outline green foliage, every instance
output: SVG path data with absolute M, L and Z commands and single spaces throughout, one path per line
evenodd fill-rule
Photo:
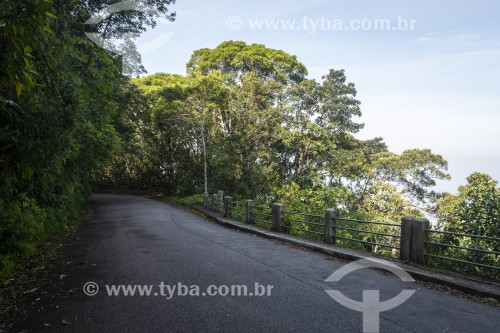
M 439 220 L 453 221 L 454 230 L 491 234 L 498 226 L 487 225 L 485 220 L 499 221 L 494 214 L 497 190 L 491 190 L 491 182 L 475 176 L 469 188 L 462 188 L 459 197 L 433 192 L 436 180 L 449 179 L 447 160 L 428 149 L 410 149 L 399 155 L 389 152 L 381 137 L 361 141 L 354 135 L 365 126 L 356 120 L 362 115 L 355 85 L 347 81 L 344 71 L 333 69 L 318 82 L 306 78 L 307 70 L 294 56 L 261 45 L 230 41 L 211 49 L 196 50 L 187 64 L 187 75 L 157 74 L 135 80 L 127 95 L 132 102 L 121 106 L 123 113 L 118 121 L 123 147 L 112 164 L 106 168 L 102 178 L 103 184 L 124 186 L 130 189 L 153 190 L 180 197 L 223 189 L 235 197 L 233 215 L 240 220 L 246 220 L 246 199 L 252 198 L 256 207 L 254 211 L 257 224 L 269 228 L 270 203 L 279 201 L 285 204 L 290 215 L 287 224 L 289 233 L 320 239 L 323 226 L 321 216 L 326 208 L 335 208 L 342 218 L 398 224 L 404 216 L 422 217 L 426 214 L 437 215 L 439 202 Z M 385 255 L 397 256 L 397 251 L 381 244 L 398 247 L 398 226 L 339 220 L 339 237 L 338 244 Z M 200 204 L 203 198 L 174 199 L 185 205 Z M 484 245 L 453 240 L 454 244 Z M 471 206 L 472 198 L 484 198 Z M 459 227 L 465 221 L 475 227 Z M 447 251 L 458 258 L 466 257 Z M 491 255 L 481 257 L 488 262 Z
M 323 77 L 323 82 L 318 88 L 316 92 L 316 107 L 315 114 L 318 116 L 315 121 L 321 128 L 331 133 L 356 133 L 365 126 L 362 124 L 357 124 L 352 121 L 353 116 L 361 117 L 360 102 L 355 98 L 357 93 L 353 83 L 346 83 L 346 79 L 344 71 L 330 70 L 329 74 Z
M 183 197 L 167 197 L 167 199 L 179 205 L 187 207 L 191 207 L 203 205 L 203 195 L 201 194 L 191 195 L 193 196 Z
M 99 0 L 80 1 L 41 0 L 25 1 L 4 0 L 0 5 L 0 117 L 0 279 L 6 277 L 52 235 L 69 230 L 72 221 L 85 212 L 85 202 L 90 193 L 93 181 L 99 177 L 98 173 L 113 157 L 126 137 L 120 138 L 117 132 L 122 132 L 121 111 L 135 98 L 127 79 L 120 75 L 121 63 L 116 55 L 109 54 L 84 37 L 84 23 L 94 11 L 106 7 L 110 1 Z M 110 15 L 107 26 L 115 36 L 153 24 L 152 15 L 130 13 Z M 166 0 L 155 0 L 148 3 L 156 5 L 164 12 L 166 8 L 160 7 L 171 2 Z
M 442 156 L 433 153 L 429 150 L 414 149 L 405 151 L 400 155 L 388 152 L 378 139 L 361 143 L 356 159 L 351 159 L 355 164 L 353 169 L 342 169 L 344 174 L 350 174 L 349 187 L 357 199 L 355 208 L 369 213 L 378 212 L 393 220 L 399 220 L 404 216 L 421 216 L 423 211 L 431 215 L 436 215 L 436 202 L 443 194 L 432 191 L 432 187 L 436 185 L 436 179 L 447 179 L 451 177 L 446 173 L 447 163 Z
M 459 187 L 457 195 L 447 194 L 439 203 L 439 218 L 441 227 L 448 231 L 471 234 L 482 235 L 492 237 L 500 237 L 500 190 L 498 187 L 498 182 L 492 179 L 489 175 L 481 173 L 473 173 L 467 179 L 467 184 Z
M 401 192 L 408 195 L 412 198 L 421 201 L 432 196 L 435 193 L 429 193 L 426 189 L 436 185 L 435 179 L 445 180 L 451 177 L 445 172 L 447 169 L 447 162 L 442 156 L 434 154 L 428 149 L 421 150 L 419 149 L 405 150 L 400 156 L 386 152 L 378 155 L 375 161 L 379 174 L 384 178 L 388 180 L 394 181 L 402 187 Z
M 500 191 L 497 181 L 493 180 L 489 175 L 481 173 L 473 173 L 467 179 L 467 184 L 459 187 L 457 195 L 448 194 L 439 201 L 438 220 L 438 229 L 455 233 L 500 238 Z M 490 253 L 483 253 L 478 251 L 433 245 L 430 251 L 434 254 L 492 266 L 500 266 L 500 256 Z M 500 241 L 490 239 L 444 234 L 433 234 L 433 241 L 438 243 L 475 249 L 500 252 Z M 455 262 L 448 262 L 444 260 L 433 259 L 432 264 L 446 267 L 464 272 L 489 276 L 498 279 L 498 271 Z
M 232 214 L 233 218 L 237 220 L 242 222 L 246 222 L 247 215 L 246 211 L 247 201 L 243 199 L 244 200 L 238 200 L 233 199 L 233 205 Z
M 293 211 L 314 214 L 321 214 L 328 208 L 338 207 L 342 211 L 346 213 L 352 199 L 351 193 L 346 188 L 340 187 L 323 187 L 316 189 L 301 189 L 297 184 L 292 182 L 292 183 L 284 186 L 277 191 L 278 201 L 286 205 L 287 209 Z
M 52 0 L 37 0 L 28 2 L 12 1 L 6 1 L 1 4 L 2 13 L 0 17 L 0 45 L 2 45 L 2 55 L 0 55 L 2 66 L 2 74 L 6 74 L 8 81 L 2 80 L 3 89 L 8 87 L 15 90 L 15 95 L 20 96 L 25 90 L 29 90 L 36 85 L 38 74 L 36 70 L 35 60 L 36 52 L 42 51 L 45 44 L 54 34 L 51 28 L 51 23 L 58 17 L 53 13 Z
M 282 84 L 297 83 L 303 80 L 308 73 L 304 65 L 297 61 L 296 57 L 290 55 L 283 51 L 268 48 L 263 45 L 257 44 L 248 45 L 244 42 L 240 41 L 228 41 L 221 44 L 216 49 L 202 49 L 195 51 L 187 65 L 188 73 L 197 72 L 206 75 L 214 71 L 219 71 L 227 75 L 228 82 L 235 84 L 243 79 L 242 76 L 247 73 L 255 73 L 261 78 L 265 80 L 270 79 L 278 82 Z
M 381 138 L 364 141 L 356 139 L 354 135 L 364 126 L 355 120 L 362 115 L 354 84 L 348 81 L 343 70 L 331 70 L 318 82 L 306 79 L 307 70 L 294 56 L 261 45 L 230 41 L 211 49 L 196 50 L 187 64 L 187 76 L 158 74 L 133 81 L 145 100 L 143 105 L 125 111 L 134 115 L 125 120 L 133 134 L 127 134 L 127 147 L 108 170 L 120 170 L 119 174 L 107 172 L 108 183 L 115 183 L 123 173 L 131 175 L 121 184 L 166 192 L 170 195 L 185 195 L 222 189 L 234 195 L 257 199 L 267 204 L 274 200 L 282 200 L 295 211 L 318 213 L 329 207 L 337 207 L 349 214 L 359 213 L 396 221 L 406 215 L 422 215 L 415 207 L 415 202 L 426 202 L 434 195 L 430 190 L 435 180 L 449 177 L 443 172 L 448 167 L 443 158 L 427 150 L 409 150 L 400 155 L 390 154 Z
M 393 221 L 399 223 L 403 217 L 408 216 L 419 217 L 423 217 L 423 213 L 417 209 L 413 207 L 412 202 L 405 198 L 398 190 L 396 186 L 390 183 L 382 181 L 377 181 L 372 184 L 368 194 L 365 195 L 362 203 L 358 207 L 358 211 L 375 218 L 382 216 L 387 220 Z

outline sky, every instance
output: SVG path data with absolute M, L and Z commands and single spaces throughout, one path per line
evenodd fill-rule
M 429 149 L 447 159 L 452 180 L 439 182 L 436 190 L 456 192 L 458 186 L 466 183 L 465 178 L 473 172 L 485 172 L 500 181 L 500 21 L 498 17 L 500 6 L 499 0 L 432 0 L 411 1 L 405 0 L 265 0 L 248 1 L 238 0 L 179 0 L 170 7 L 178 16 L 173 24 L 161 19 L 158 26 L 142 35 L 139 42 L 143 63 L 149 75 L 159 72 L 186 74 L 185 66 L 194 50 L 215 47 L 226 40 L 242 40 L 249 44 L 257 43 L 295 55 L 309 69 L 309 78 L 319 79 L 331 69 L 344 69 L 348 80 L 356 85 L 363 114 L 360 120 L 366 127 L 356 136 L 362 140 L 382 136 L 392 152 L 399 153 L 412 148 Z

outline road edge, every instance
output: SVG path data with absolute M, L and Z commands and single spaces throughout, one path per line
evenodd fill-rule
M 221 225 L 270 239 L 281 241 L 317 252 L 329 255 L 342 260 L 353 261 L 363 259 L 374 258 L 388 260 L 395 263 L 407 272 L 418 281 L 429 282 L 450 287 L 471 295 L 476 296 L 492 298 L 500 303 L 500 283 L 480 280 L 474 277 L 461 276 L 453 272 L 445 272 L 418 266 L 409 265 L 395 259 L 357 251 L 352 249 L 343 248 L 314 241 L 287 234 L 280 233 L 238 221 L 226 218 L 219 214 L 213 212 L 200 206 L 193 206 L 192 209 L 202 214 L 207 218 Z

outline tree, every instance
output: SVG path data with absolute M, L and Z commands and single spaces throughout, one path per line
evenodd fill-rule
M 265 80 L 271 79 L 282 84 L 290 84 L 297 83 L 305 79 L 307 72 L 306 67 L 298 61 L 295 56 L 290 55 L 283 51 L 268 48 L 260 44 L 247 45 L 244 41 L 228 41 L 221 44 L 214 49 L 210 49 L 206 48 L 195 51 L 187 64 L 188 73 L 197 72 L 205 75 L 213 71 L 219 71 L 226 76 L 228 84 L 237 84 L 242 82 L 242 77 L 245 73 L 254 72 L 259 77 Z
M 13 96 L 20 96 L 23 91 L 31 89 L 36 84 L 37 76 L 34 60 L 35 53 L 43 49 L 45 44 L 53 34 L 51 27 L 55 18 L 54 11 L 52 7 L 52 1 L 34 1 L 30 2 L 8 1 L 3 1 L 0 5 L 1 10 L 0 23 L 0 45 L 2 45 L 2 52 L 0 56 L 1 62 L 0 72 L 3 78 L 8 78 L 1 81 L 2 97 L 14 99 Z M 12 89 L 16 89 L 14 95 Z M 7 90 L 10 92 L 6 95 Z
M 273 178 L 271 170 L 271 147 L 278 139 L 281 132 L 281 123 L 283 119 L 282 99 L 287 88 L 303 81 L 307 72 L 304 65 L 298 62 L 296 58 L 282 51 L 268 48 L 262 45 L 231 41 L 223 43 L 214 49 L 202 49 L 194 52 L 187 66 L 189 76 L 194 77 L 219 73 L 232 94 L 226 108 L 219 108 L 220 113 L 218 121 L 213 123 L 213 132 L 218 137 L 213 143 L 217 143 L 219 159 L 212 161 L 215 173 L 220 173 L 224 169 L 224 164 L 231 165 L 232 174 L 225 173 L 226 179 L 220 178 L 214 183 L 240 184 L 250 193 L 255 195 L 261 191 L 267 191 L 266 179 Z
M 145 154 L 141 161 L 136 161 L 141 164 L 138 183 L 172 194 L 176 193 L 191 193 L 201 188 L 207 191 L 210 186 L 208 179 L 208 172 L 217 160 L 219 152 L 215 143 L 220 144 L 219 133 L 225 133 L 231 130 L 231 120 L 227 116 L 227 105 L 229 93 L 220 73 L 214 73 L 204 76 L 187 76 L 164 74 L 157 74 L 133 81 L 148 101 L 149 107 L 140 118 L 141 122 L 134 140 Z
M 324 193 L 335 195 L 331 200 L 339 202 L 348 214 L 365 214 L 376 218 L 397 220 L 404 215 L 422 215 L 415 207 L 424 208 L 439 196 L 431 191 L 436 179 L 446 179 L 447 162 L 440 156 L 428 150 L 409 150 L 397 155 L 389 152 L 381 137 L 365 141 L 355 138 L 356 133 L 365 126 L 356 119 L 362 115 L 355 85 L 348 81 L 343 70 L 330 70 L 319 82 L 305 79 L 307 70 L 294 56 L 261 45 L 230 41 L 211 49 L 195 50 L 187 65 L 187 77 L 158 74 L 135 81 L 149 101 L 150 115 L 144 118 L 143 151 L 148 152 L 144 159 L 145 170 L 149 170 L 142 183 L 146 184 L 150 178 L 155 180 L 154 188 L 165 188 L 168 193 L 178 193 L 203 187 L 204 192 L 221 188 L 236 195 L 278 199 L 291 188 L 301 195 L 325 197 Z M 294 201 L 287 194 L 287 200 Z
M 224 132 L 231 132 L 232 128 L 231 120 L 227 115 L 227 108 L 229 93 L 229 89 L 225 86 L 220 72 L 216 72 L 205 76 L 196 76 L 194 73 L 191 79 L 191 85 L 186 99 L 184 104 L 185 114 L 194 118 L 199 122 L 200 126 L 199 128 L 201 135 L 203 157 L 204 193 L 208 193 L 208 169 L 207 146 L 206 130 L 208 117 L 212 117 L 212 124 L 219 123 Z
M 361 201 L 365 195 L 372 192 L 371 187 L 373 183 L 382 181 L 390 183 L 396 186 L 401 194 L 407 199 L 411 201 L 414 207 L 425 211 L 429 213 L 435 212 L 435 202 L 442 195 L 431 190 L 431 188 L 436 185 L 436 179 L 450 179 L 450 176 L 446 172 L 448 165 L 446 160 L 440 155 L 434 154 L 428 149 L 414 149 L 405 151 L 400 155 L 386 151 L 371 155 L 370 160 L 369 169 L 363 175 L 360 180 L 356 185 L 356 190 Z
M 497 267 L 500 263 L 500 256 L 485 251 L 500 252 L 500 242 L 491 238 L 500 238 L 500 191 L 497 181 L 492 179 L 489 175 L 482 173 L 473 173 L 467 179 L 467 184 L 459 187 L 457 195 L 447 193 L 439 202 L 437 229 L 454 234 L 432 234 L 432 241 L 443 244 L 451 245 L 451 247 L 433 246 L 432 250 L 434 254 L 470 262 L 474 262 Z M 497 279 L 499 271 L 473 265 L 462 264 L 457 262 L 439 261 L 439 265 L 464 272 L 488 276 Z M 490 238 L 480 238 L 458 235 L 453 233 L 469 235 L 485 236 Z M 479 249 L 483 251 L 475 251 L 471 249 Z
M 353 83 L 346 83 L 346 78 L 344 70 L 335 70 L 331 69 L 329 73 L 322 77 L 323 81 L 316 91 L 315 97 L 316 101 L 315 115 L 317 116 L 315 122 L 325 130 L 331 134 L 342 133 L 356 133 L 365 126 L 352 121 L 353 116 L 360 117 L 362 114 L 360 108 L 360 101 L 356 99 L 357 92 Z
M 286 115 L 284 123 L 284 131 L 279 148 L 280 172 L 301 186 L 340 185 L 343 177 L 351 177 L 343 171 L 360 166 L 355 156 L 364 154 L 358 149 L 362 144 L 351 136 L 364 126 L 354 122 L 353 117 L 361 116 L 360 103 L 356 98 L 356 90 L 354 84 L 348 82 L 343 71 L 330 70 L 328 75 L 323 76 L 323 80 L 320 84 L 313 80 L 306 80 L 292 87 L 285 92 L 285 105 Z
M 97 46 L 84 35 L 85 22 L 95 10 L 105 7 L 110 2 L 102 0 L 75 1 L 47 0 L 21 1 L 5 0 L 0 3 L 0 148 L 0 279 L 9 274 L 20 260 L 35 252 L 38 246 L 54 233 L 67 229 L 69 224 L 84 212 L 86 199 L 91 192 L 92 184 L 99 172 L 113 157 L 120 147 L 117 122 L 131 97 L 127 79 L 120 75 L 121 60 Z M 151 16 L 131 13 L 123 13 L 125 20 L 109 21 L 108 28 L 117 36 L 124 31 L 141 29 L 154 23 Z M 160 7 L 171 2 L 164 0 L 148 1 Z
M 459 187 L 457 195 L 447 194 L 439 201 L 439 208 L 438 212 L 439 226 L 445 230 L 454 232 L 480 235 L 500 238 L 500 190 L 498 187 L 498 182 L 485 173 L 473 173 L 467 179 L 467 184 Z M 498 245 L 496 251 L 500 250 Z

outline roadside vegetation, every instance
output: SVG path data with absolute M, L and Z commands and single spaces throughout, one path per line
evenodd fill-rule
M 227 41 L 216 47 L 196 50 L 187 61 L 185 76 L 161 73 L 134 79 L 122 74 L 122 58 L 100 48 L 84 35 L 85 31 L 104 33 L 109 37 L 118 38 L 129 32 L 140 32 L 156 23 L 152 15 L 130 11 L 117 13 L 95 26 L 85 26 L 85 21 L 96 11 L 106 7 L 107 1 L 77 1 L 37 0 L 28 3 L 8 0 L 1 3 L 0 31 L 0 120 L 0 281 L 9 276 L 51 236 L 67 230 L 85 211 L 86 198 L 94 191 L 163 193 L 188 206 L 201 201 L 201 193 L 223 189 L 240 201 L 252 198 L 264 204 L 281 201 L 294 211 L 315 214 L 335 206 L 342 216 L 368 220 L 400 222 L 403 216 L 434 216 L 440 229 L 496 237 L 500 236 L 500 191 L 497 182 L 485 174 L 475 172 L 457 194 L 438 193 L 432 190 L 437 180 L 449 179 L 447 161 L 436 152 L 412 147 L 400 154 L 391 153 L 381 136 L 365 141 L 355 137 L 363 127 L 361 106 L 355 86 L 341 69 L 330 69 L 319 81 L 308 78 L 307 69 L 295 56 L 266 46 L 238 41 Z M 148 0 L 149 4 L 166 14 L 171 0 Z M 137 63 L 126 63 L 136 74 L 145 74 L 139 59 Z M 498 243 L 474 244 L 498 252 Z M 460 239 L 449 239 L 454 245 L 466 244 Z M 488 262 L 499 265 L 497 256 Z
M 126 143 L 127 138 L 120 135 L 122 112 L 129 114 L 135 107 L 136 88 L 122 73 L 121 59 L 97 46 L 85 36 L 85 32 L 105 32 L 108 36 L 119 37 L 128 32 L 140 32 L 155 23 L 151 15 L 131 11 L 118 13 L 98 25 L 90 26 L 84 24 L 92 14 L 106 7 L 110 1 L 98 0 L 87 1 L 37 0 L 29 1 L 5 0 L 0 3 L 0 107 L 0 281 L 11 275 L 53 235 L 70 230 L 73 222 L 86 213 L 85 202 L 91 192 L 96 173 L 107 165 Z M 165 14 L 170 0 L 147 0 Z M 137 71 L 141 72 L 141 66 L 136 64 Z

